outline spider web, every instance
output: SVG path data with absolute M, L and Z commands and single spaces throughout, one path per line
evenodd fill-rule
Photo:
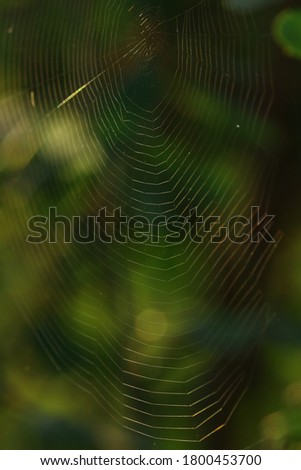
M 272 165 L 267 152 L 270 140 L 265 124 L 273 93 L 270 63 L 269 36 L 262 31 L 251 14 L 237 15 L 227 5 L 226 1 L 177 2 L 167 6 L 161 2 L 52 0 L 34 4 L 20 13 L 8 11 L 7 25 L 13 24 L 15 33 L 5 37 L 5 48 L 9 53 L 6 76 L 7 93 L 22 102 L 13 112 L 32 129 L 38 156 L 30 161 L 25 176 L 38 189 L 46 182 L 48 192 L 43 201 L 36 198 L 36 189 L 30 195 L 30 215 L 41 212 L 46 197 L 49 206 L 57 204 L 60 213 L 81 214 L 86 229 L 85 215 L 95 215 L 100 207 L 120 208 L 129 216 L 145 216 L 151 221 L 158 215 L 187 215 L 195 207 L 202 216 L 218 215 L 225 221 L 235 214 L 246 215 L 253 203 L 267 208 Z M 188 240 L 180 244 L 167 244 L 161 234 L 158 243 L 104 245 L 100 241 L 83 246 L 46 245 L 28 248 L 34 261 L 23 259 L 22 266 L 37 273 L 35 290 L 51 279 L 48 297 L 34 304 L 28 298 L 17 299 L 46 352 L 61 371 L 99 402 L 110 418 L 129 430 L 156 441 L 200 442 L 227 424 L 249 384 L 254 355 L 269 318 L 269 311 L 257 284 L 275 246 L 225 243 L 213 245 L 208 234 L 201 245 Z M 42 159 L 45 163 L 42 169 L 36 162 Z

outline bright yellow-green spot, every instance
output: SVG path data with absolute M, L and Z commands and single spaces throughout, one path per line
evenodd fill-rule
M 301 9 L 288 9 L 283 11 L 278 15 L 276 17 L 273 24 L 273 35 L 275 40 L 280 46 L 283 50 L 286 55 L 296 58 L 301 59 Z
M 168 325 L 166 317 L 163 313 L 154 309 L 149 309 L 142 312 L 136 319 L 136 329 L 137 337 L 141 340 L 148 343 L 152 343 L 156 342 L 162 338 L 165 334 L 167 330 Z

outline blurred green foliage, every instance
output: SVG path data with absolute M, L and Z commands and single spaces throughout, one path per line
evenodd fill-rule
M 205 148 L 211 149 L 209 165 L 191 157 L 186 168 L 182 166 L 182 154 L 176 155 L 181 140 L 176 138 L 160 153 L 159 163 L 168 176 L 182 172 L 184 177 L 173 191 L 175 202 L 181 207 L 197 197 L 201 181 L 205 181 L 204 204 L 215 203 L 225 194 L 220 210 L 232 212 L 228 205 L 245 194 L 251 198 L 254 179 L 264 186 L 264 162 L 273 170 L 275 161 L 280 161 L 271 193 L 271 203 L 284 236 L 260 282 L 260 287 L 275 313 L 254 363 L 246 363 L 246 370 L 252 377 L 249 389 L 225 428 L 200 443 L 182 443 L 171 440 L 150 439 L 129 431 L 111 418 L 111 407 L 119 417 L 132 402 L 118 388 L 124 371 L 138 376 L 133 349 L 148 360 L 145 368 L 152 379 L 170 339 L 161 339 L 156 327 L 171 337 L 186 327 L 187 312 L 194 312 L 198 283 L 217 293 L 213 274 L 195 280 L 182 297 L 183 279 L 181 268 L 189 254 L 192 263 L 213 265 L 212 252 L 206 249 L 192 254 L 188 251 L 180 256 L 175 247 L 169 259 L 163 245 L 160 259 L 153 247 L 131 253 L 133 247 L 123 246 L 116 253 L 111 247 L 55 245 L 28 246 L 25 242 L 28 218 L 37 213 L 47 216 L 49 206 L 58 206 L 61 213 L 72 216 L 75 212 L 85 216 L 109 201 L 113 207 L 134 200 L 139 213 L 151 205 L 150 189 L 154 182 L 147 172 L 149 164 L 156 155 L 156 147 L 145 138 L 141 147 L 145 154 L 143 165 L 144 183 L 139 189 L 141 196 L 138 201 L 135 187 L 137 164 L 132 160 L 130 170 L 108 151 L 105 141 L 112 134 L 122 135 L 125 150 L 135 136 L 136 128 L 120 117 L 120 109 L 107 106 L 87 118 L 75 100 L 60 113 L 44 118 L 46 113 L 89 79 L 102 43 L 101 38 L 114 32 L 114 16 L 93 16 L 93 1 L 86 2 L 85 17 L 69 12 L 70 2 L 47 2 L 49 16 L 36 0 L 1 1 L 3 44 L 0 83 L 3 134 L 1 162 L 1 241 L 0 390 L 0 447 L 4 449 L 45 449 L 240 448 L 301 449 L 301 255 L 299 211 L 300 207 L 300 105 L 300 70 L 274 46 L 272 67 L 276 90 L 274 104 L 262 134 L 258 136 L 267 115 L 256 113 L 258 73 L 247 64 L 246 51 L 257 57 L 259 45 L 255 36 L 241 45 L 239 33 L 232 41 L 240 47 L 232 50 L 225 38 L 208 45 L 206 32 L 203 39 L 205 51 L 236 51 L 234 74 L 246 81 L 246 95 L 255 97 L 250 106 L 238 83 L 228 87 L 225 101 L 213 93 L 223 82 L 206 74 L 207 89 L 196 89 L 192 84 L 172 112 L 188 121 L 187 142 L 197 141 L 199 128 L 206 137 Z M 300 9 L 282 10 L 283 4 L 255 1 L 253 23 L 273 37 L 288 56 L 301 58 Z M 193 372 L 204 373 L 215 361 L 209 348 L 200 352 L 196 344 L 203 331 L 201 321 L 191 321 L 192 330 L 188 336 L 190 350 L 199 362 Z M 239 342 L 224 316 L 225 306 L 216 293 L 208 306 L 206 295 L 197 297 L 197 306 L 219 307 L 213 322 L 224 326 L 226 342 L 244 343 L 243 329 Z M 189 361 L 179 357 L 176 370 L 166 372 L 157 390 L 161 393 L 168 389 L 168 381 L 186 381 Z M 126 71 L 125 88 L 139 90 L 136 99 L 143 103 L 146 82 L 130 68 Z M 24 89 L 31 90 L 37 78 L 46 80 L 56 52 L 55 77 L 48 88 L 37 88 L 35 95 L 21 93 Z M 160 84 L 147 96 L 150 107 L 154 94 L 173 79 L 174 62 L 160 70 Z M 69 81 L 63 74 L 74 70 L 77 57 L 88 57 L 94 58 L 83 73 L 74 73 L 74 81 Z M 247 20 L 244 1 L 225 4 L 235 15 L 235 25 Z M 120 47 L 135 32 L 133 23 L 124 21 L 115 42 Z M 178 2 L 163 7 L 166 17 L 172 17 L 197 2 Z M 174 210 L 163 190 L 151 208 Z M 158 303 L 166 311 L 146 309 L 155 291 Z M 179 260 L 175 280 L 170 282 L 169 273 L 177 256 Z M 86 24 L 95 34 L 91 43 L 86 44 Z M 78 100 L 96 98 L 94 87 Z M 98 127 L 99 114 L 106 121 L 107 133 Z M 228 255 L 239 264 L 239 255 L 229 248 Z M 173 286 L 169 297 L 161 289 L 165 284 Z M 146 336 L 158 341 L 157 345 L 143 343 Z M 155 142 L 158 147 L 165 143 L 163 132 Z M 105 64 L 118 52 L 108 50 Z M 140 377 L 136 382 L 142 389 L 148 381 Z M 266 81 L 267 95 L 272 94 L 271 83 Z M 125 348 L 124 357 L 119 357 L 120 344 Z M 163 423 L 172 428 L 173 416 Z M 172 344 L 177 354 L 183 344 Z M 168 44 L 168 52 L 172 56 L 174 44 Z M 166 164 L 171 154 L 173 159 L 171 167 Z M 227 146 L 232 137 L 234 142 L 230 150 Z
M 274 21 L 273 28 L 273 32 L 275 39 L 280 46 L 283 50 L 285 54 L 295 58 L 301 59 L 301 9 L 287 9 L 278 14 Z

